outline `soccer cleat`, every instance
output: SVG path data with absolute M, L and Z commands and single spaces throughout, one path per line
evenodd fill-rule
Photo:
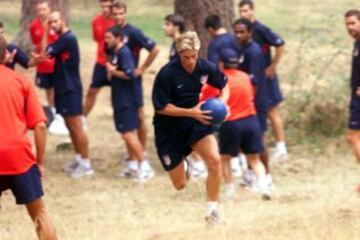
M 211 214 L 205 217 L 205 220 L 207 227 L 212 227 L 217 225 L 221 225 L 224 224 L 224 223 L 220 217 L 218 211 L 215 210 L 211 212 Z
M 62 169 L 67 173 L 69 173 L 69 174 L 75 171 L 76 167 L 77 168 L 79 164 L 76 160 L 75 157 L 74 159 L 64 165 Z
M 56 135 L 69 135 L 69 132 L 65 124 L 64 120 L 62 116 L 58 114 L 56 114 L 54 119 L 52 123 L 50 124 L 49 129 L 48 128 L 49 133 Z
M 154 177 L 155 177 L 155 171 L 151 168 L 149 169 L 148 169 L 144 171 L 140 171 L 134 179 L 135 182 L 141 183 L 146 182 Z
M 132 178 L 137 178 L 138 176 L 138 171 L 136 170 L 131 169 L 128 167 L 127 167 L 123 169 L 117 174 L 118 177 L 123 178 L 129 179 Z
M 244 175 L 243 175 L 241 183 L 240 181 L 240 186 L 248 188 L 254 188 L 255 184 L 256 186 L 256 181 L 257 181 L 256 177 L 253 171 L 251 170 L 247 170 Z
M 95 173 L 91 166 L 85 166 L 82 164 L 78 164 L 78 167 L 69 175 L 73 178 L 79 178 L 92 175 Z
M 275 148 L 273 149 L 272 150 L 270 156 L 270 161 L 275 163 L 276 162 L 281 162 L 287 160 L 288 156 L 288 154 L 286 150 L 281 151 Z
M 191 178 L 198 179 L 202 179 L 207 178 L 208 174 L 206 170 L 207 169 L 201 169 L 194 167 L 191 170 Z

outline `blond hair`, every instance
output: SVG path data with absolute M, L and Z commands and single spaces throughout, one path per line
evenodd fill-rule
M 177 52 L 181 52 L 185 50 L 192 50 L 199 51 L 201 46 L 201 43 L 199 38 L 196 32 L 192 31 L 188 31 L 179 36 L 175 41 L 175 44 Z

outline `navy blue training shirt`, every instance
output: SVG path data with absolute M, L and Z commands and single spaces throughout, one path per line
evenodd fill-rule
M 123 33 L 123 37 L 124 41 L 130 49 L 134 57 L 136 67 L 138 66 L 139 62 L 140 52 L 142 48 L 144 48 L 149 51 L 150 51 L 156 46 L 156 42 L 155 42 L 144 34 L 141 30 L 137 28 L 132 25 L 127 23 L 122 29 Z
M 257 89 L 255 97 L 255 103 L 258 109 L 267 110 L 268 106 L 267 87 L 267 81 L 265 73 L 265 58 L 258 44 L 252 40 L 248 44 L 244 46 L 237 44 L 237 49 L 239 56 L 239 69 L 249 74 L 254 85 L 257 86 Z
M 227 82 L 225 75 L 219 70 L 215 64 L 203 59 L 198 59 L 196 67 L 192 73 L 188 73 L 183 67 L 179 58 L 176 58 L 164 66 L 157 75 L 155 81 L 152 94 L 152 99 L 154 107 L 156 111 L 163 110 L 167 104 L 172 104 L 178 107 L 185 108 L 194 108 L 198 103 L 201 90 L 204 84 L 207 83 L 212 86 L 219 89 L 223 89 Z M 166 131 L 179 130 L 188 124 L 193 122 L 195 119 L 183 117 L 173 117 L 155 113 L 154 124 L 158 129 L 165 129 Z
M 267 67 L 271 64 L 272 60 L 271 53 L 271 47 L 279 47 L 285 44 L 285 42 L 279 35 L 275 33 L 269 28 L 260 22 L 256 20 L 253 24 L 253 37 L 252 35 L 253 40 L 259 44 L 263 53 L 265 54 L 265 66 Z
M 46 51 L 51 57 L 55 57 L 54 85 L 55 95 L 60 96 L 72 92 L 82 94 L 82 85 L 81 81 L 79 68 L 80 64 L 80 55 L 78 43 L 76 36 L 70 30 L 59 37 L 57 41 L 47 47 Z
M 351 82 L 351 86 L 352 90 L 356 91 L 357 88 L 360 87 L 360 40 L 357 40 L 354 45 L 353 55 L 352 64 Z
M 209 44 L 208 49 L 208 60 L 212 62 L 217 65 L 219 64 L 220 58 L 219 60 L 219 55 L 222 49 L 227 48 L 231 48 L 234 46 L 234 42 L 236 42 L 235 37 L 233 34 L 229 33 L 225 33 L 220 35 L 219 35 L 212 39 Z
M 178 54 L 176 50 L 176 45 L 174 41 L 171 45 L 170 49 L 170 53 L 169 57 L 170 61 L 179 56 L 178 55 Z
M 129 48 L 125 45 L 117 51 L 112 57 L 111 63 L 115 66 L 117 66 L 117 70 L 124 72 L 130 79 L 124 79 L 118 78 L 113 76 L 111 81 L 112 91 L 112 103 L 114 110 L 118 110 L 129 107 L 133 107 L 138 108 L 138 93 L 137 89 L 138 85 L 137 83 L 138 79 L 135 75 L 135 62 L 133 58 L 132 54 Z
M 28 68 L 28 64 L 30 60 L 26 53 L 21 49 L 17 46 L 13 44 L 8 44 L 7 49 L 10 52 L 8 53 L 13 53 L 11 52 L 16 51 L 16 54 L 15 54 L 12 62 L 6 64 L 6 67 L 13 69 L 15 69 L 15 65 L 18 64 L 20 64 L 23 68 L 27 69 Z

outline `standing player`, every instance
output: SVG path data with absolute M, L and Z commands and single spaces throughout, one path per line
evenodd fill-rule
M 256 42 L 252 40 L 252 24 L 247 18 L 242 18 L 238 20 L 233 24 L 234 31 L 238 44 L 236 45 L 239 55 L 240 69 L 249 74 L 254 85 L 256 85 L 255 104 L 257 115 L 263 135 L 264 150 L 261 154 L 261 160 L 265 166 L 267 172 L 268 181 L 271 186 L 272 180 L 270 173 L 269 162 L 268 155 L 265 142 L 265 133 L 267 130 L 267 117 L 269 105 L 268 97 L 267 84 L 268 82 L 265 75 L 265 59 L 260 47 Z
M 105 41 L 105 34 L 107 30 L 115 24 L 114 20 L 112 17 L 111 10 L 112 0 L 99 0 L 99 2 L 102 12 L 95 17 L 92 21 L 92 27 L 93 39 L 97 44 L 97 57 L 95 66 L 93 71 L 92 82 L 88 90 L 85 102 L 84 110 L 84 114 L 86 118 L 94 106 L 96 101 L 96 98 L 102 87 L 106 86 L 110 86 L 111 84 L 107 78 L 106 64 Z
M 181 15 L 175 14 L 170 14 L 165 17 L 164 20 L 165 21 L 163 27 L 164 32 L 167 37 L 171 38 L 173 42 L 171 46 L 170 51 L 169 60 L 171 60 L 177 57 L 178 57 L 178 55 L 176 51 L 175 42 L 176 38 L 180 36 L 185 30 L 185 23 L 184 19 Z
M 64 170 L 70 173 L 72 177 L 77 178 L 94 174 L 89 157 L 88 139 L 82 124 L 82 86 L 79 69 L 80 65 L 80 56 L 78 44 L 76 37 L 68 27 L 64 18 L 59 12 L 55 11 L 50 14 L 49 19 L 49 27 L 52 29 L 46 29 L 43 41 L 43 49 L 46 49 L 46 54 L 50 57 L 55 58 L 54 86 L 55 94 L 55 101 L 56 111 L 64 117 L 66 125 L 70 133 L 70 135 L 76 154 L 75 159 L 65 166 Z M 54 31 L 59 35 L 59 38 L 53 43 L 47 46 L 47 33 L 49 30 Z
M 269 113 L 269 118 L 273 128 L 277 142 L 272 157 L 273 160 L 284 160 L 287 156 L 287 150 L 285 142 L 285 133 L 283 120 L 278 110 L 278 105 L 284 100 L 280 89 L 279 82 L 276 72 L 276 68 L 283 54 L 285 41 L 278 35 L 269 28 L 260 22 L 255 17 L 254 4 L 252 0 L 242 0 L 239 4 L 239 8 L 240 16 L 249 19 L 253 24 L 253 38 L 260 46 L 265 56 L 266 72 L 266 76 L 268 80 Z M 271 48 L 275 47 L 275 55 L 272 59 L 271 52 Z
M 222 99 L 226 102 L 228 97 L 228 89 L 226 86 L 226 78 L 214 64 L 205 60 L 198 58 L 198 53 L 200 49 L 200 40 L 195 32 L 186 32 L 176 39 L 176 47 L 179 57 L 175 59 L 163 67 L 158 74 L 154 84 L 152 97 L 154 106 L 156 112 L 154 117 L 155 137 L 155 141 L 158 155 L 165 170 L 168 171 L 170 178 L 175 188 L 179 190 L 183 189 L 186 185 L 186 176 L 184 166 L 184 159 L 194 150 L 204 160 L 208 168 L 209 174 L 206 182 L 207 188 L 207 209 L 206 220 L 208 224 L 218 223 L 220 220 L 217 208 L 219 193 L 221 182 L 221 162 L 216 140 L 213 134 L 214 128 L 208 124 L 211 119 L 208 111 L 200 111 L 199 98 L 202 86 L 207 83 L 212 86 L 221 90 L 223 89 Z
M 69 133 L 66 128 L 63 118 L 58 114 L 55 115 L 54 98 L 54 59 L 46 59 L 41 63 L 37 66 L 36 79 L 36 85 L 40 88 L 45 90 L 46 94 L 47 101 L 52 110 L 55 117 L 49 128 L 49 132 L 55 134 L 61 134 L 68 135 Z M 49 3 L 47 0 L 41 0 L 36 3 L 36 17 L 30 24 L 30 28 L 29 30 L 32 42 L 35 45 L 36 51 L 38 54 L 42 51 L 41 46 L 42 39 L 45 33 L 45 31 L 47 20 L 51 11 Z M 47 34 L 49 44 L 53 43 L 58 37 L 55 32 L 49 31 L 48 36 Z
M 352 63 L 351 82 L 351 95 L 350 110 L 349 129 L 347 133 L 347 140 L 351 147 L 357 159 L 360 164 L 360 11 L 353 9 L 346 12 L 345 17 L 345 22 L 347 29 L 349 33 L 355 40 L 354 46 Z M 358 187 L 358 191 L 360 194 L 360 184 Z
M 154 176 L 154 172 L 145 171 L 144 160 L 144 150 L 137 133 L 139 126 L 139 107 L 136 92 L 136 84 L 138 79 L 135 74 L 135 63 L 130 50 L 124 43 L 121 27 L 116 25 L 109 29 L 106 33 L 105 40 L 108 48 L 110 48 L 114 53 L 111 62 L 107 64 L 107 72 L 111 75 L 112 97 L 112 104 L 114 111 L 114 117 L 116 130 L 120 133 L 127 146 L 134 154 L 138 162 L 137 171 L 133 174 L 136 175 L 136 180 L 140 182 L 146 181 Z
M 153 62 L 159 52 L 159 48 L 157 47 L 155 42 L 143 34 L 142 31 L 127 22 L 127 7 L 124 2 L 119 0 L 115 0 L 112 6 L 112 10 L 115 21 L 117 25 L 121 26 L 123 32 L 124 38 L 124 42 L 130 49 L 132 53 L 135 60 L 136 72 L 135 70 L 136 75 L 139 79 L 137 82 L 137 93 L 139 101 L 138 103 L 139 107 L 140 124 L 138 134 L 143 147 L 146 152 L 147 144 L 147 130 L 146 126 L 144 109 L 142 80 L 142 76 L 145 71 Z M 132 162 L 128 161 L 128 167 L 119 175 L 125 176 L 129 176 L 129 172 L 131 172 L 133 166 L 137 166 L 136 160 Z M 139 65 L 140 52 L 144 47 L 149 53 L 145 61 L 142 65 Z M 145 168 L 149 171 L 153 171 L 149 163 L 147 154 L 145 152 Z M 128 147 L 128 151 L 130 159 L 133 159 L 134 155 Z
M 214 63 L 214 64 L 218 65 L 220 60 L 219 55 L 222 49 L 226 48 L 230 48 L 234 46 L 235 38 L 233 34 L 227 32 L 227 31 L 223 26 L 221 19 L 218 15 L 209 15 L 205 20 L 205 27 L 213 39 L 209 42 L 208 49 L 208 60 Z M 240 160 L 239 156 L 234 156 L 231 160 L 231 166 L 234 176 L 241 176 Z M 242 159 L 246 158 L 242 154 L 241 153 Z
M 28 212 L 36 227 L 37 234 L 39 239 L 53 240 L 57 239 L 54 229 L 47 214 L 42 197 L 44 195 L 41 180 L 44 175 L 44 158 L 46 142 L 46 118 L 42 108 L 37 97 L 35 89 L 31 82 L 23 76 L 4 66 L 7 45 L 4 38 L 0 35 L 0 73 L 1 77 L 0 86 L 0 110 L 2 113 L 2 118 L 0 126 L 0 197 L 2 192 L 10 189 L 14 195 L 17 204 L 26 206 Z M 36 158 L 32 152 L 31 142 L 27 134 L 27 129 L 34 130 L 34 134 L 36 149 Z
M 256 115 L 256 111 L 254 101 L 254 88 L 248 75 L 241 71 L 237 70 L 238 66 L 238 56 L 236 51 L 230 48 L 226 48 L 221 50 L 219 55 L 220 67 L 228 79 L 228 83 L 230 90 L 230 96 L 228 101 L 228 105 L 230 109 L 230 115 L 221 126 L 219 132 L 219 143 L 223 169 L 224 178 L 226 185 L 226 193 L 229 198 L 233 197 L 235 193 L 235 186 L 232 179 L 232 173 L 230 163 L 231 157 L 238 156 L 240 148 L 246 155 L 246 157 L 257 178 L 257 186 L 266 200 L 270 199 L 271 190 L 267 182 L 265 168 L 261 161 L 259 155 L 264 149 L 262 141 L 262 132 Z

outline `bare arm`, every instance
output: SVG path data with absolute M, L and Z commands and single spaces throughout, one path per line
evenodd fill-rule
M 157 56 L 160 50 L 159 50 L 158 46 L 155 46 L 149 53 L 149 54 L 146 59 L 142 66 L 137 69 L 136 70 L 136 76 L 141 76 L 144 72 L 153 62 Z
M 47 137 L 47 130 L 46 126 L 44 122 L 41 122 L 36 125 L 34 129 L 34 135 L 36 150 L 36 157 L 37 163 L 39 167 L 41 175 L 42 177 L 44 174 L 44 160 L 45 152 Z
M 112 76 L 115 77 L 120 78 L 126 80 L 130 80 L 130 79 L 126 73 L 122 71 L 117 70 L 117 67 L 108 62 L 107 62 L 106 66 L 108 74 L 110 74 L 111 78 Z
M 229 84 L 226 84 L 224 88 L 221 91 L 220 97 L 219 98 L 225 103 L 227 103 L 230 96 L 230 89 Z
M 175 117 L 186 117 L 193 118 L 206 125 L 208 125 L 211 123 L 209 122 L 212 118 L 208 114 L 212 112 L 210 111 L 202 111 L 200 108 L 200 104 L 194 107 L 189 109 L 185 108 L 181 108 L 176 106 L 172 104 L 167 104 L 164 109 L 157 111 L 157 113 L 164 115 Z
M 275 51 L 275 55 L 270 66 L 266 69 L 266 75 L 268 78 L 272 78 L 275 73 L 276 69 L 277 66 L 280 61 L 284 51 L 284 45 L 281 46 L 277 47 L 276 47 Z

